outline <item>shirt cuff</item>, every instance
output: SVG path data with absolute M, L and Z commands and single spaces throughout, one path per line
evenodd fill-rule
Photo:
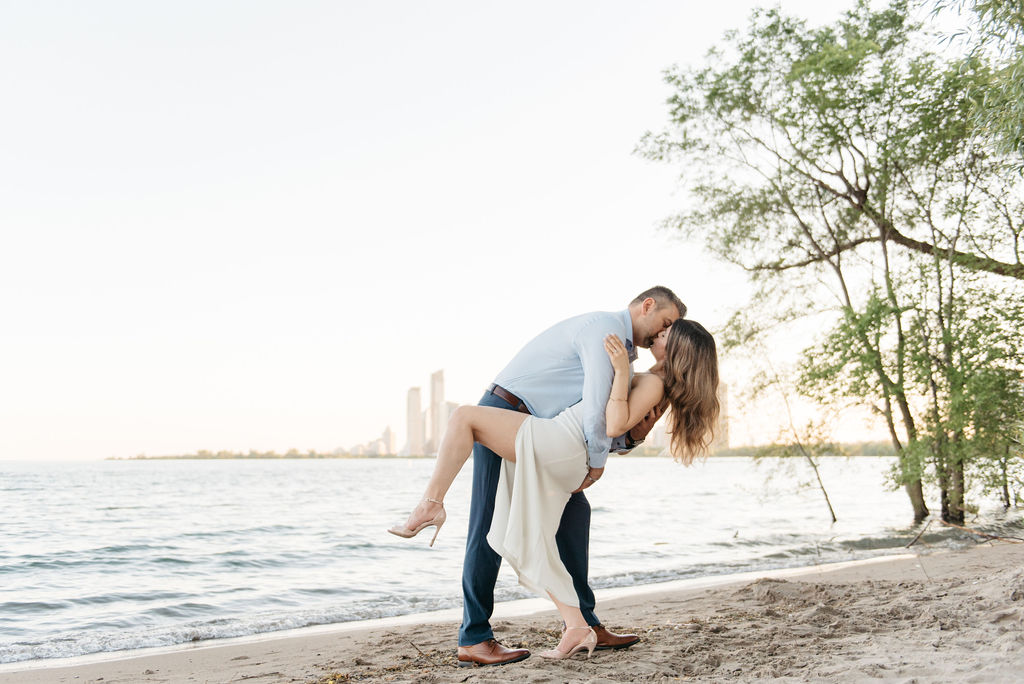
M 628 451 L 631 447 L 627 446 L 628 438 L 628 434 L 616 437 L 611 440 L 610 451 L 618 452 L 623 451 Z
M 632 439 L 627 431 L 627 433 L 612 440 L 610 451 L 618 453 L 625 453 L 630 451 L 644 442 L 644 439 L 636 440 Z

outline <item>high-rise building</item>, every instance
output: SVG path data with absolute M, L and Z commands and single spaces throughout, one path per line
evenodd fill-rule
M 427 433 L 427 429 L 430 424 L 430 409 L 424 409 L 421 415 L 421 420 L 423 427 L 423 440 L 422 438 L 423 447 L 422 454 L 425 455 L 435 452 L 435 448 L 432 440 Z
M 446 432 L 447 426 L 453 412 L 459 405 L 454 402 L 444 402 L 431 411 L 431 423 L 438 417 L 439 428 L 440 432 L 436 440 L 432 438 L 426 441 L 426 449 L 427 453 L 435 453 L 439 451 L 441 443 Z
M 396 444 L 395 433 L 391 430 L 390 426 L 387 426 L 382 434 L 380 440 L 382 443 L 384 454 L 393 455 L 396 453 Z
M 408 442 L 402 454 L 416 456 L 436 453 L 440 445 L 451 415 L 458 404 L 444 401 L 444 369 L 431 373 L 430 386 L 430 403 L 426 408 L 422 408 L 422 393 L 419 387 L 410 388 L 407 403 L 407 416 Z M 387 445 L 387 430 L 381 440 Z
M 418 456 L 425 454 L 423 414 L 421 412 L 421 390 L 418 386 L 409 389 L 407 396 L 407 439 L 406 454 L 412 456 Z
M 445 426 L 447 422 L 447 415 L 445 415 L 444 386 L 444 370 L 438 370 L 431 375 L 430 388 L 430 427 L 429 438 L 431 447 L 430 452 L 434 452 L 438 450 Z

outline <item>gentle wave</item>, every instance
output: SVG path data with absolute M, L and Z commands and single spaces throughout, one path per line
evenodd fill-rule
M 433 463 L 427 460 L 395 460 L 276 462 L 110 462 L 53 466 L 30 464 L 0 464 L 0 494 L 5 504 L 5 524 L 0 531 L 0 662 L 84 655 L 97 652 L 152 647 L 460 607 L 460 583 L 470 481 L 461 475 L 448 496 L 449 521 L 433 549 L 420 540 L 399 540 L 383 532 L 419 497 Z M 600 487 L 592 488 L 591 584 L 598 589 L 849 560 L 899 553 L 922 529 L 907 524 L 910 512 L 904 496 L 884 487 L 885 459 L 826 459 L 821 468 L 827 481 L 844 483 L 829 493 L 841 522 L 831 525 L 817 496 L 786 481 L 767 484 L 762 465 L 743 459 L 712 459 L 702 466 L 685 470 L 665 459 L 618 459 Z M 1024 537 L 1021 514 L 993 509 L 970 526 L 994 535 Z M 969 534 L 933 524 L 920 538 L 930 548 L 977 543 Z M 495 592 L 497 601 L 531 597 L 504 567 Z
M 82 655 L 100 651 L 133 649 L 174 645 L 191 641 L 246 636 L 268 632 L 433 611 L 461 606 L 461 595 L 442 598 L 403 597 L 395 595 L 353 603 L 342 611 L 320 610 L 303 610 L 287 615 L 271 613 L 231 619 L 215 618 L 206 621 L 194 620 L 174 628 L 145 630 L 131 637 L 118 630 L 104 631 L 102 622 L 90 626 L 90 635 L 59 634 L 46 641 L 17 643 L 2 649 L 3 662 Z M 595 590 L 646 585 L 676 580 L 753 571 L 763 571 L 807 565 L 806 558 L 816 558 L 822 563 L 851 559 L 849 555 L 822 558 L 817 548 L 804 548 L 785 554 L 768 554 L 753 562 L 695 566 L 683 569 L 642 572 L 628 572 L 594 578 L 592 584 Z M 222 609 L 218 605 L 187 602 L 149 611 L 163 617 L 195 617 L 197 613 L 212 613 Z M 509 586 L 496 592 L 496 600 L 506 601 L 532 597 L 530 593 L 517 586 Z M 317 588 L 293 590 L 318 596 L 332 596 L 348 593 L 341 590 Z M 871 556 L 903 553 L 906 549 L 893 547 L 884 554 L 876 553 Z
M 153 629 L 127 634 L 121 629 L 105 631 L 102 623 L 96 623 L 84 634 L 70 633 L 56 634 L 44 641 L 21 641 L 6 645 L 0 651 L 0 662 L 15 662 L 27 660 L 77 656 L 98 652 L 169 646 L 193 641 L 244 636 L 311 626 L 340 623 L 437 610 L 453 606 L 455 601 L 434 599 L 397 599 L 390 603 L 375 600 L 362 605 L 355 605 L 344 611 L 308 610 L 287 614 L 268 614 L 231 619 L 219 618 L 206 621 L 190 621 L 184 625 L 161 629 Z M 153 613 L 165 617 L 182 617 L 195 614 L 191 611 L 177 611 L 173 609 L 158 609 Z M 216 609 L 213 605 L 205 609 Z

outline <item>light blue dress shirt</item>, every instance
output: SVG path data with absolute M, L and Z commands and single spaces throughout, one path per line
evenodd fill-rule
M 498 375 L 494 382 L 522 399 L 535 417 L 550 418 L 582 400 L 583 429 L 587 445 L 589 466 L 595 468 L 604 467 L 613 440 L 607 436 L 605 412 L 614 374 L 613 368 L 604 348 L 604 336 L 613 333 L 624 341 L 631 363 L 637 356 L 632 337 L 632 323 L 628 309 L 620 312 L 594 312 L 570 318 L 544 331 L 524 346 Z M 625 449 L 625 439 L 621 437 L 615 439 L 617 449 Z

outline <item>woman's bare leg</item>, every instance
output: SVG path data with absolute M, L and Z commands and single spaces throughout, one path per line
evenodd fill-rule
M 434 470 L 422 500 L 407 520 L 406 527 L 412 529 L 434 518 L 440 511 L 441 505 L 427 499 L 442 501 L 449 488 L 471 454 L 474 442 L 479 442 L 506 460 L 515 462 L 515 437 L 522 423 L 529 415 L 523 413 L 494 407 L 460 406 L 452 414 L 439 449 Z
M 553 601 L 565 624 L 565 629 L 557 649 L 563 653 L 567 653 L 588 635 L 582 628 L 589 628 L 588 624 L 584 618 L 578 606 L 573 606 L 565 604 L 556 599 L 549 591 L 548 596 Z

